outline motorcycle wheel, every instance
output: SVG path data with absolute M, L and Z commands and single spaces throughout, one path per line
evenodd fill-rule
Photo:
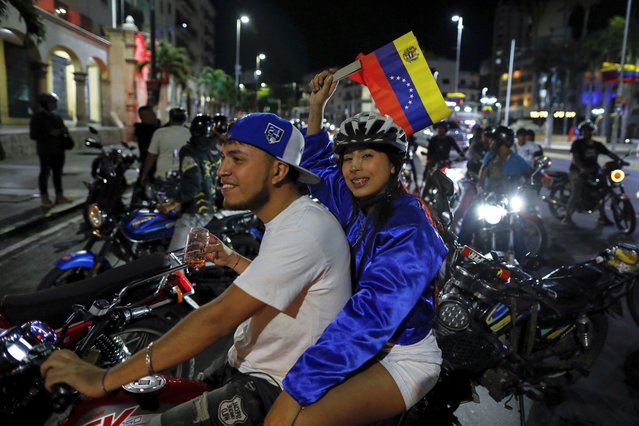
M 41 290 L 57 287 L 65 285 L 88 278 L 92 275 L 92 269 L 88 268 L 79 267 L 63 270 L 55 268 L 48 272 L 38 285 L 36 289 Z
M 158 339 L 163 335 L 171 328 L 171 324 L 167 321 L 157 317 L 150 317 L 133 322 L 124 330 L 111 335 L 121 338 L 129 352 L 133 354 L 147 347 L 149 343 Z M 195 375 L 195 358 L 191 359 L 172 368 L 164 370 L 159 373 L 181 378 L 192 379 Z
M 551 213 L 556 219 L 561 220 L 565 217 L 566 213 L 566 207 L 571 194 L 571 190 L 567 187 L 560 187 L 551 189 L 548 199 L 554 200 L 558 203 L 554 204 L 549 202 L 548 207 Z
M 524 232 L 526 248 L 527 252 L 532 256 L 539 256 L 543 254 L 547 244 L 547 234 L 545 228 L 541 219 L 531 215 L 520 214 L 520 218 Z
M 635 211 L 629 199 L 623 199 L 617 196 L 613 196 L 611 200 L 611 209 L 613 213 L 613 217 L 616 225 L 621 232 L 627 235 L 631 235 L 634 231 L 636 226 L 636 218 Z

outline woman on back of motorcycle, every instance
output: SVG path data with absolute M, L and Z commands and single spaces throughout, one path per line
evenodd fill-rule
M 329 72 L 323 71 L 312 80 L 308 131 L 302 163 L 323 179 L 319 184 L 309 186 L 311 193 L 334 213 L 345 230 L 353 254 L 352 273 L 356 286 L 353 296 L 315 344 L 302 355 L 284 380 L 284 389 L 267 418 L 265 425 L 365 424 L 400 414 L 421 399 L 435 384 L 440 373 L 441 354 L 431 330 L 434 311 L 433 301 L 434 281 L 447 251 L 418 198 L 405 192 L 398 178 L 407 148 L 407 140 L 403 130 L 388 117 L 373 113 L 360 113 L 344 121 L 332 144 L 325 129 L 321 129 L 324 106 L 337 87 Z

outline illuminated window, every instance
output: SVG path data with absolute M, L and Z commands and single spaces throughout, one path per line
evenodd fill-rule
M 65 3 L 56 0 L 54 6 L 55 15 L 63 19 L 66 19 L 68 12 L 69 8 L 68 7 Z

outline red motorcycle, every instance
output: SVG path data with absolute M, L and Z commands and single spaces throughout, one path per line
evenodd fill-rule
M 85 399 L 65 385 L 55 387 L 52 393 L 45 391 L 38 367 L 55 349 L 66 348 L 104 368 L 120 363 L 167 331 L 171 324 L 166 319 L 166 308 L 185 301 L 194 308 L 198 305 L 190 298 L 194 293 L 193 287 L 182 271 L 186 266 L 172 253 L 169 264 L 165 255 L 148 256 L 85 281 L 30 294 L 5 296 L 0 303 L 0 327 L 5 329 L 0 335 L 0 424 L 118 425 L 130 419 L 148 419 L 171 406 L 195 397 L 206 390 L 205 384 L 187 379 L 194 375 L 194 359 L 164 372 L 176 377 L 155 376 L 143 378 L 103 398 Z M 98 297 L 116 292 L 112 301 Z M 94 300 L 88 309 L 80 304 Z

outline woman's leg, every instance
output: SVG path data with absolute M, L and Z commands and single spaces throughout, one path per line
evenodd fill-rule
M 398 387 L 390 373 L 377 361 L 370 367 L 329 391 L 320 401 L 304 408 L 298 416 L 295 422 L 295 426 L 326 425 L 341 425 L 350 426 L 367 424 L 397 415 L 406 410 L 404 399 Z

